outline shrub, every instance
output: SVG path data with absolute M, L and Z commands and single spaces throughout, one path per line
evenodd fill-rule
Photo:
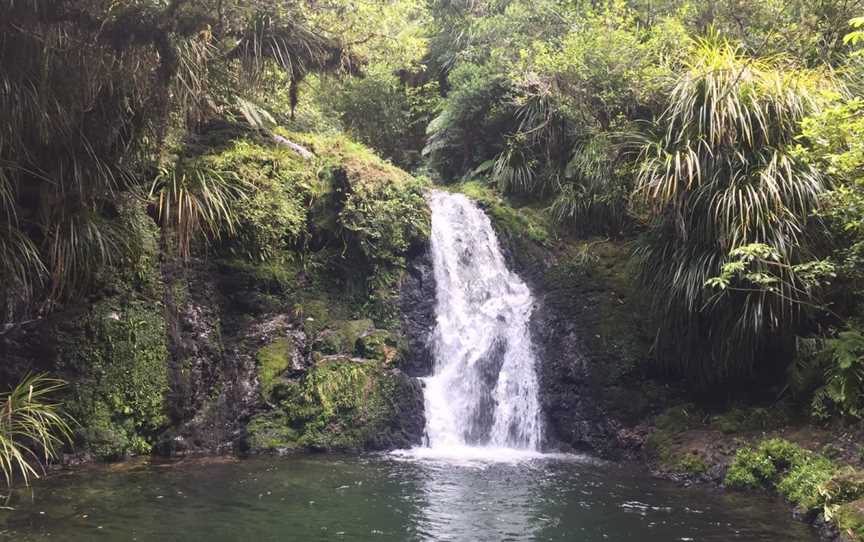
M 727 486 L 735 488 L 755 488 L 764 486 L 774 479 L 776 473 L 776 469 L 773 463 L 767 456 L 748 447 L 744 447 L 738 450 L 733 461 L 726 474 L 725 482 Z
M 783 58 L 758 59 L 745 57 L 740 49 L 726 42 L 701 41 L 694 44 L 690 59 L 669 93 L 669 107 L 642 148 L 641 171 L 637 179 L 635 208 L 650 225 L 637 250 L 643 284 L 654 294 L 654 305 L 660 324 L 658 339 L 661 360 L 669 360 L 669 368 L 704 384 L 751 373 L 759 353 L 776 340 L 790 337 L 801 312 L 802 291 L 783 280 L 773 289 L 747 282 L 713 293 L 705 284 L 718 273 L 727 257 L 735 248 L 758 242 L 770 248 L 788 268 L 805 257 L 807 245 L 803 227 L 826 185 L 820 170 L 795 158 L 790 150 L 802 119 L 820 106 L 819 86 L 831 83 L 821 74 L 796 68 Z M 761 277 L 759 268 L 747 277 Z
M 836 464 L 824 457 L 783 439 L 773 438 L 764 441 L 756 448 L 746 447 L 739 449 L 727 473 L 725 481 L 727 486 L 735 488 L 773 488 L 791 502 L 808 510 L 814 510 L 826 504 L 825 484 L 831 480 L 837 470 Z

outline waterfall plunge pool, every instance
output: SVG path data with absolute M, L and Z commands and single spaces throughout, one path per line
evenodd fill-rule
M 652 478 L 634 466 L 598 462 L 577 456 L 515 456 L 506 461 L 487 462 L 478 457 L 455 461 L 416 450 L 409 453 L 352 456 L 300 455 L 278 458 L 186 460 L 172 463 L 141 463 L 87 467 L 38 481 L 32 489 L 16 491 L 7 504 L 15 509 L 0 511 L 2 538 L 19 541 L 255 541 L 577 541 L 581 542 L 754 541 L 798 542 L 818 540 L 813 529 L 792 519 L 788 506 L 770 497 L 721 492 L 704 488 L 684 488 Z

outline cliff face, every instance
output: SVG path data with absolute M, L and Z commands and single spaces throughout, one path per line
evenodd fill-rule
M 161 234 L 143 208 L 132 205 L 126 210 L 142 249 L 136 260 L 119 262 L 105 274 L 104 287 L 82 303 L 0 335 L 4 379 L 11 381 L 30 369 L 57 372 L 71 383 L 66 404 L 79 423 L 76 451 L 105 460 L 152 452 L 166 454 L 405 448 L 421 442 L 424 429 L 422 388 L 414 377 L 430 375 L 434 363 L 428 337 L 435 324 L 435 282 L 428 245 L 429 212 L 422 195 L 425 185 L 345 139 L 290 135 L 316 153 L 312 162 L 250 134 L 229 132 L 206 137 L 190 160 L 216 164 L 255 186 L 257 191 L 239 207 L 237 234 L 181 260 L 173 251 L 170 235 Z M 547 449 L 583 450 L 609 456 L 641 445 L 641 436 L 625 430 L 662 408 L 663 392 L 641 373 L 649 348 L 641 304 L 627 272 L 627 246 L 610 240 L 581 241 L 553 238 L 536 209 L 511 207 L 473 185 L 465 190 L 481 202 L 492 219 L 511 267 L 529 283 L 537 300 L 531 326 L 537 349 Z
M 31 369 L 57 373 L 71 383 L 64 401 L 77 422 L 76 455 L 110 460 L 145 453 L 283 452 L 294 449 L 354 450 L 406 447 L 420 442 L 424 426 L 422 393 L 417 381 L 407 376 L 427 372 L 431 361 L 425 341 L 435 294 L 426 250 L 430 217 L 422 193 L 425 184 L 344 138 L 285 133 L 315 154 L 311 160 L 256 134 L 219 125 L 203 136 L 181 161 L 188 168 L 214 167 L 254 188 L 247 197 L 237 203 L 235 232 L 215 244 L 199 245 L 188 259 L 177 256 L 170 233 L 160 232 L 142 204 L 132 202 L 126 211 L 141 250 L 132 261 L 115 261 L 91 297 L 45 318 L 4 332 L 0 339 L 3 381 L 11 382 Z

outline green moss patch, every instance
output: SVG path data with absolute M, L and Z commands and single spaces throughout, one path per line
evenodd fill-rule
M 225 236 L 219 248 L 225 265 L 225 292 L 240 313 L 253 314 L 291 310 L 317 321 L 311 306 L 316 302 L 328 305 L 329 320 L 354 320 L 371 317 L 379 327 L 396 328 L 398 323 L 398 284 L 405 267 L 405 257 L 413 246 L 423 243 L 430 233 L 431 216 L 422 193 L 428 182 L 412 176 L 382 160 L 365 147 L 342 136 L 300 133 L 277 129 L 279 134 L 306 147 L 316 155 L 307 161 L 292 150 L 264 137 L 241 130 L 222 130 L 203 146 L 193 146 L 181 161 L 189 167 L 214 171 L 239 183 L 248 194 L 237 202 L 235 235 Z M 243 285 L 251 280 L 266 286 L 260 290 Z M 311 325 L 317 333 L 327 324 Z
M 442 186 L 443 189 L 464 194 L 480 204 L 486 211 L 496 228 L 499 234 L 509 237 L 522 237 L 539 245 L 548 246 L 554 238 L 553 231 L 549 218 L 543 207 L 537 204 L 515 206 L 514 202 L 504 199 L 499 193 L 486 183 L 481 181 L 469 181 L 464 183 Z
M 376 447 L 376 443 L 386 439 L 394 421 L 399 415 L 400 394 L 409 393 L 405 378 L 373 361 L 358 361 L 342 356 L 325 357 L 301 379 L 290 383 L 280 390 L 282 397 L 277 408 L 270 412 L 256 416 L 247 427 L 249 445 L 253 450 L 266 451 L 297 447 L 320 450 L 357 450 Z
M 63 330 L 60 337 L 60 369 L 71 383 L 71 397 L 66 403 L 68 411 L 79 423 L 78 437 L 81 445 L 99 458 L 114 459 L 133 453 L 149 453 L 158 433 L 167 423 L 165 398 L 169 389 L 166 327 L 161 306 L 143 301 L 106 301 L 99 302 L 70 327 Z
M 332 322 L 327 329 L 320 332 L 313 346 L 314 349 L 324 354 L 344 354 L 353 355 L 358 339 L 363 335 L 371 331 L 374 327 L 374 322 L 370 319 L 358 319 L 360 320 L 338 321 Z
M 396 363 L 399 359 L 400 353 L 397 342 L 390 332 L 383 330 L 373 330 L 362 335 L 356 342 L 355 354 L 362 357 L 390 364 Z
M 762 442 L 756 447 L 746 447 L 739 449 L 726 475 L 726 486 L 738 488 L 763 488 L 774 489 L 791 502 L 807 511 L 815 512 L 837 506 L 864 496 L 864 475 L 851 467 L 841 467 L 826 457 L 779 438 L 772 438 Z
M 256 355 L 258 366 L 258 375 L 262 396 L 265 401 L 270 401 L 272 392 L 280 377 L 291 365 L 291 360 L 296 354 L 296 346 L 291 339 L 285 337 L 276 339 L 269 344 L 259 349 Z

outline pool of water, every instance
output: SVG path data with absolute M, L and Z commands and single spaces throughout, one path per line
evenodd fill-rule
M 32 489 L 15 492 L 6 504 L 14 510 L 0 510 L 0 537 L 17 541 L 42 540 L 84 541 L 99 540 L 148 541 L 190 540 L 223 541 L 504 541 L 540 540 L 657 542 L 662 541 L 813 541 L 818 538 L 810 528 L 793 520 L 787 507 L 773 498 L 680 487 L 651 477 L 634 468 L 571 456 L 517 457 L 489 463 L 481 457 L 457 459 L 413 454 L 352 456 L 306 455 L 287 458 L 192 460 L 169 463 L 140 463 L 86 468 L 39 481 Z

